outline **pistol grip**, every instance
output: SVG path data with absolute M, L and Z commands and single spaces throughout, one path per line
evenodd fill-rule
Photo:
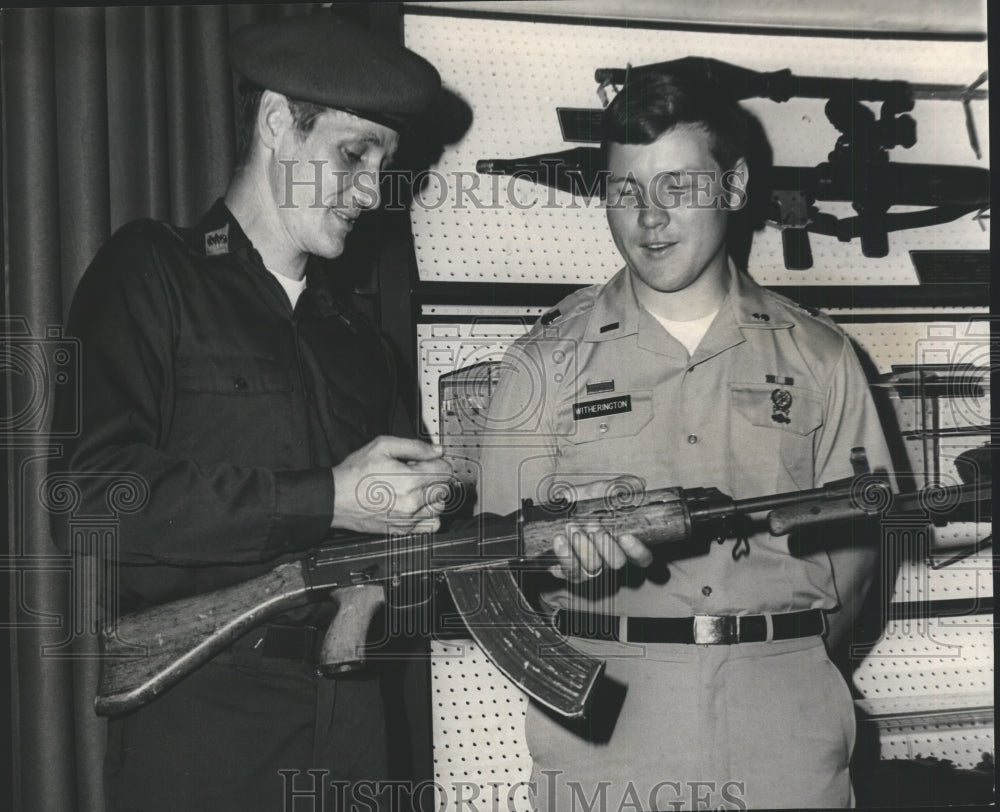
M 385 591 L 381 584 L 361 584 L 332 590 L 330 597 L 337 606 L 337 612 L 327 630 L 320 653 L 319 667 L 324 673 L 332 675 L 355 670 L 364 665 L 364 646 L 373 615 L 385 605 Z

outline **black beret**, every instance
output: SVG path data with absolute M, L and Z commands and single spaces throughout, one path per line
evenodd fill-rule
M 233 33 L 230 43 L 230 61 L 238 73 L 260 86 L 299 100 L 347 111 L 399 130 L 409 129 L 441 91 L 440 75 L 428 61 L 406 48 L 375 35 L 363 27 L 325 11 L 244 26 Z

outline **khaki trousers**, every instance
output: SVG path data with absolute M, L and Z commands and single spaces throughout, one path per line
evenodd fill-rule
M 623 644 L 572 639 L 576 647 L 607 659 L 606 676 L 586 721 L 569 723 L 532 704 L 526 722 L 527 743 L 534 761 L 531 794 L 536 809 L 548 812 L 610 812 L 642 810 L 843 807 L 854 806 L 848 766 L 857 733 L 850 687 L 829 659 L 822 638 L 814 637 L 783 641 L 731 645 Z

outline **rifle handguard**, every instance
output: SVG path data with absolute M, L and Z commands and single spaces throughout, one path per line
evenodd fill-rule
M 562 531 L 567 519 L 585 526 L 599 524 L 614 536 L 630 534 L 647 544 L 682 542 L 690 537 L 692 528 L 684 491 L 679 488 L 664 488 L 635 494 L 622 500 L 612 489 L 607 498 L 596 498 L 578 501 L 563 508 L 528 504 L 521 511 L 523 520 L 521 530 L 524 558 L 529 559 L 539 558 L 552 554 L 552 536 Z
M 828 495 L 777 508 L 768 513 L 768 524 L 770 532 L 775 535 L 784 535 L 799 530 L 835 521 L 854 520 L 861 518 L 882 515 L 892 507 L 894 497 L 888 480 L 874 475 L 857 478 L 852 488 L 844 492 L 831 487 Z

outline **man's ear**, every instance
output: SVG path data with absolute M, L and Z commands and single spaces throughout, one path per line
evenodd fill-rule
M 725 172 L 722 179 L 723 199 L 724 206 L 729 210 L 734 211 L 742 209 L 747 201 L 747 186 L 749 178 L 748 168 L 744 158 L 739 158 L 730 169 Z
M 284 131 L 292 124 L 292 118 L 286 97 L 278 93 L 268 90 L 264 90 L 261 96 L 256 119 L 256 130 L 262 145 L 270 149 L 276 148 Z

